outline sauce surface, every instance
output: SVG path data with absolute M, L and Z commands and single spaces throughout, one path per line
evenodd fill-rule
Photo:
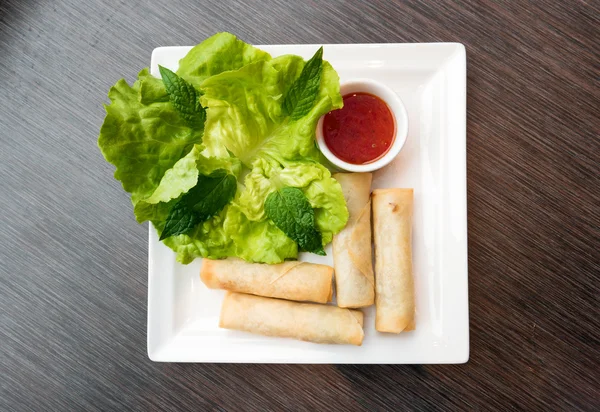
M 371 94 L 358 92 L 343 96 L 344 106 L 340 109 L 329 112 L 324 118 L 323 127 L 323 133 L 325 142 L 333 154 L 346 162 L 354 164 L 363 164 L 372 162 L 383 156 L 389 149 L 393 142 L 395 125 L 391 111 L 383 100 Z

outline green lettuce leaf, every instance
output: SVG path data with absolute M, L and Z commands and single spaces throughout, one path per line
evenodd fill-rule
M 312 100 L 312 107 L 303 106 L 304 116 L 297 118 L 288 115 L 282 108 L 285 93 L 291 90 L 294 81 L 302 73 L 305 63 L 299 56 L 286 55 L 268 61 L 263 60 L 249 64 L 237 70 L 229 71 L 208 78 L 200 85 L 204 94 L 201 98 L 202 106 L 209 108 L 205 128 L 205 144 L 211 148 L 221 144 L 249 167 L 257 158 L 270 159 L 283 164 L 289 161 L 311 159 L 317 161 L 320 157 L 314 143 L 316 124 L 321 116 L 334 109 L 342 106 L 342 99 L 339 90 L 339 79 L 337 74 L 327 62 L 322 62 L 320 77 L 320 87 L 315 91 L 314 96 L 302 96 L 304 101 Z
M 229 207 L 224 224 L 224 230 L 227 235 L 232 241 L 233 251 L 236 256 L 251 262 L 259 262 L 272 264 L 281 262 L 286 259 L 296 258 L 298 253 L 297 244 L 278 228 L 270 220 L 264 219 L 261 221 L 252 221 L 248 219 L 241 208 L 234 204 Z
M 208 175 L 200 174 L 196 185 L 180 198 L 170 211 L 164 228 L 159 240 L 175 235 L 186 233 L 195 228 L 197 224 L 204 222 L 217 214 L 231 201 L 235 194 L 237 189 L 237 181 L 235 176 L 222 169 L 218 169 Z
M 195 145 L 189 153 L 174 164 L 172 168 L 166 171 L 152 195 L 142 200 L 144 202 L 154 204 L 161 202 L 167 202 L 172 199 L 175 199 L 196 185 L 198 177 L 198 164 L 200 159 L 204 160 L 201 153 L 204 148 L 202 145 Z M 143 202 L 141 201 L 138 204 Z
M 227 205 L 216 215 L 198 225 L 188 233 L 173 236 L 163 239 L 163 243 L 172 249 L 176 254 L 177 261 L 187 264 L 197 257 L 205 257 L 217 259 L 236 255 L 235 249 L 232 238 L 224 229 L 224 222 L 231 205 Z M 220 158 L 206 157 L 199 153 L 200 148 L 198 145 L 192 153 L 196 153 L 195 162 L 188 164 L 192 171 L 189 176 L 195 176 L 196 181 L 186 191 L 195 186 L 199 174 L 207 176 L 218 170 L 225 170 L 238 178 L 241 170 L 241 165 L 238 159 L 232 158 Z M 150 220 L 161 237 L 170 211 L 185 194 L 182 192 L 180 196 L 167 202 L 163 201 L 151 205 L 145 202 L 139 202 L 135 209 L 138 220 Z M 172 182 L 165 183 L 166 187 L 171 183 L 175 186 L 179 184 L 175 178 Z
M 268 60 L 272 57 L 267 53 L 238 39 L 233 34 L 222 32 L 214 35 L 204 41 L 191 49 L 184 58 L 179 61 L 179 67 L 176 73 L 191 83 L 198 89 L 202 82 L 209 77 L 226 71 L 239 69 L 248 64 L 261 60 Z
M 340 184 L 331 175 L 328 169 L 319 164 L 310 162 L 291 162 L 285 167 L 259 159 L 255 162 L 252 172 L 245 177 L 245 189 L 234 202 L 245 214 L 250 221 L 261 221 L 267 219 L 264 207 L 264 203 L 269 194 L 284 187 L 293 187 L 301 189 L 314 210 L 316 225 L 322 236 L 324 246 L 332 240 L 333 234 L 338 233 L 346 224 L 349 216 Z
M 163 243 L 175 252 L 177 261 L 184 264 L 188 264 L 198 257 L 206 257 L 212 259 L 219 259 L 231 256 L 235 256 L 235 249 L 231 238 L 224 228 L 224 220 L 231 206 L 226 206 L 219 214 L 200 224 L 189 233 L 169 237 L 163 240 Z M 152 222 L 160 236 L 165 225 L 165 220 Z
M 169 210 L 174 205 L 169 202 L 178 198 L 194 187 L 197 183 L 199 175 L 208 175 L 219 169 L 223 169 L 237 177 L 240 173 L 241 169 L 241 164 L 239 160 L 231 157 L 220 158 L 208 157 L 203 154 L 203 145 L 195 145 L 191 151 L 184 157 L 177 162 L 172 168 L 166 171 L 159 184 L 151 195 L 145 198 L 138 198 L 134 203 L 134 213 L 138 222 L 163 220 L 167 218 Z
M 134 205 L 140 200 L 150 197 L 158 187 L 166 172 L 189 153 L 195 145 L 202 142 L 202 131 L 190 128 L 187 123 L 172 106 L 161 80 L 152 77 L 145 68 L 139 74 L 137 80 L 131 88 L 124 80 L 119 80 L 109 91 L 110 105 L 105 105 L 106 116 L 100 131 L 98 145 L 106 160 L 116 166 L 114 177 L 122 183 L 124 189 L 132 195 L 132 201 Z
M 174 236 L 164 239 L 163 243 L 172 249 L 176 254 L 177 261 L 184 264 L 188 264 L 196 258 L 203 257 L 214 259 L 224 258 L 230 256 L 237 256 L 248 261 L 273 264 L 281 262 L 286 259 L 296 258 L 298 254 L 297 244 L 276 227 L 270 220 L 256 221 L 250 221 L 237 205 L 229 204 L 218 215 L 199 225 L 189 233 Z M 164 221 L 159 221 L 153 223 L 160 236 L 165 225 Z

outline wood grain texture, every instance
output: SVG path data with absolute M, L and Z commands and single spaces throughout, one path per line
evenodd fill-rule
M 599 410 L 600 334 L 598 300 L 600 293 L 600 119 L 600 13 L 598 1 L 480 1 L 464 2 L 312 1 L 298 2 L 249 0 L 244 4 L 226 0 L 198 2 L 8 0 L 0 3 L 0 178 L 0 411 L 74 410 L 442 410 Z M 468 177 L 471 358 L 467 365 L 445 366 L 211 365 L 154 364 L 146 356 L 147 227 L 135 224 L 127 197 L 95 146 L 108 88 L 123 75 L 130 82 L 157 46 L 192 45 L 219 30 L 232 31 L 251 43 L 316 43 L 456 41 L 466 44 L 468 60 Z

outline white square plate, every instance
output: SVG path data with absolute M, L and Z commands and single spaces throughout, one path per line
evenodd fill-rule
M 409 135 L 400 155 L 388 166 L 374 174 L 373 188 L 414 187 L 413 258 L 416 293 L 416 331 L 396 335 L 377 333 L 374 328 L 374 307 L 365 310 L 365 337 L 362 347 L 342 345 L 323 345 L 220 329 L 218 323 L 223 292 L 207 289 L 199 279 L 201 258 L 186 266 L 177 263 L 173 252 L 159 241 L 152 226 L 149 233 L 148 354 L 151 360 L 169 362 L 336 363 L 411 364 L 432 363 L 465 363 L 469 356 L 466 173 L 466 55 L 464 46 L 456 43 L 434 43 L 430 44 L 370 44 L 324 45 L 324 56 L 339 73 L 341 81 L 357 78 L 373 78 L 386 84 L 397 92 L 406 106 L 409 117 Z M 158 76 L 158 64 L 176 70 L 180 60 L 191 47 L 161 47 L 152 51 L 151 74 Z M 274 55 L 296 54 L 309 59 L 320 45 L 272 45 L 258 47 Z M 330 245 L 325 258 L 305 253 L 302 260 L 333 265 Z

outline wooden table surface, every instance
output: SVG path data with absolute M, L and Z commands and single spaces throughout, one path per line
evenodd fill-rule
M 598 1 L 491 2 L 358 1 L 300 2 L 248 0 L 245 4 L 228 1 L 185 2 L 93 0 L 39 1 L 12 0 L 0 2 L 0 262 L 0 411 L 74 410 L 463 410 L 468 409 L 599 410 L 600 334 L 598 301 L 600 280 L 600 119 L 600 13 Z M 232 31 L 250 43 L 460 42 L 466 45 L 468 62 L 468 203 L 471 357 L 467 365 L 385 366 L 157 364 L 146 358 L 147 226 L 135 224 L 127 196 L 112 178 L 113 168 L 103 160 L 96 143 L 108 89 L 120 76 L 132 81 L 157 46 L 192 45 L 220 30 Z

